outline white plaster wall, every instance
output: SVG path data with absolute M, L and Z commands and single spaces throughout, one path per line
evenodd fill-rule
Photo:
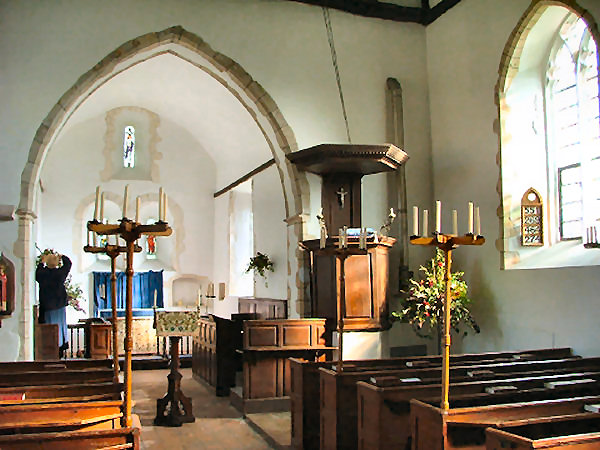
M 124 185 L 130 184 L 128 216 L 135 217 L 135 196 L 156 196 L 161 185 L 170 198 L 167 219 L 175 231 L 170 238 L 159 238 L 157 242 L 159 260 L 146 260 L 143 255 L 135 255 L 134 270 L 139 271 L 164 269 L 165 305 L 171 305 L 171 280 L 182 274 L 194 274 L 206 277 L 212 276 L 213 244 L 213 193 L 216 187 L 214 163 L 201 146 L 187 131 L 167 119 L 162 120 L 158 130 L 161 140 L 157 145 L 163 156 L 159 163 L 161 178 L 156 182 L 133 180 L 112 180 L 102 182 L 100 177 L 104 159 L 102 154 L 103 140 L 106 124 L 102 115 L 69 128 L 60 136 L 46 160 L 41 176 L 45 189 L 41 197 L 44 205 L 40 210 L 38 223 L 43 224 L 38 243 L 40 248 L 50 247 L 69 256 L 73 260 L 72 279 L 81 284 L 87 299 L 92 282 L 90 271 L 110 271 L 110 261 L 97 261 L 82 251 L 85 237 L 82 226 L 92 217 L 95 186 L 99 185 L 106 194 L 105 216 L 113 221 L 120 218 Z M 142 202 L 141 222 L 157 217 L 157 202 L 149 198 Z M 124 257 L 117 259 L 117 270 L 124 270 Z M 71 314 L 71 319 L 76 320 L 77 315 Z
M 281 299 L 287 299 L 287 274 L 288 270 L 287 257 L 287 225 L 285 221 L 285 212 L 281 184 L 277 170 L 274 165 L 252 178 L 252 199 L 254 242 L 254 254 L 260 252 L 268 255 L 274 264 L 274 272 L 267 272 L 266 285 L 262 277 L 254 276 L 255 287 L 254 292 L 255 297 L 261 297 Z
M 496 187 L 498 176 L 496 157 L 498 150 L 498 136 L 494 130 L 497 111 L 494 99 L 500 59 L 509 35 L 530 3 L 526 0 L 499 2 L 492 0 L 464 0 L 427 29 L 427 39 L 435 197 L 442 200 L 447 209 L 458 207 L 460 216 L 464 219 L 467 200 L 475 200 L 481 207 L 482 230 L 488 242 L 481 248 L 461 248 L 454 252 L 455 269 L 464 270 L 476 303 L 474 313 L 482 328 L 482 334 L 467 337 L 462 343 L 455 341 L 455 350 L 476 351 L 561 346 L 572 346 L 576 352 L 585 355 L 598 355 L 599 329 L 596 322 L 600 309 L 597 293 L 600 289 L 600 279 L 597 267 L 500 271 L 500 254 L 496 246 L 501 227 L 496 213 L 500 203 Z M 598 21 L 600 17 L 600 4 L 593 0 L 583 0 L 577 3 L 589 10 Z

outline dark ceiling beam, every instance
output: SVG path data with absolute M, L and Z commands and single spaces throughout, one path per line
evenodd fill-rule
M 291 0 L 296 2 L 335 9 L 362 16 L 402 22 L 409 22 L 424 23 L 426 19 L 423 15 L 423 10 L 419 7 L 406 7 L 394 4 L 376 1 L 377 0 Z
M 461 0 L 443 0 L 434 7 L 430 9 L 426 15 L 426 19 L 423 25 L 428 25 L 433 22 L 443 14 L 454 6 L 458 4 Z
M 356 15 L 400 22 L 412 22 L 427 25 L 433 22 L 451 8 L 460 2 L 460 0 L 443 0 L 431 9 L 429 0 L 421 0 L 421 7 L 407 7 L 381 1 L 373 0 L 288 0 L 311 5 L 325 7 L 343 11 Z

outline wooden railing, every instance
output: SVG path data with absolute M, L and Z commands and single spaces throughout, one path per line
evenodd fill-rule
M 67 358 L 84 358 L 85 354 L 85 324 L 78 324 L 68 324 L 69 338 L 70 338 L 69 347 L 67 354 Z M 167 358 L 169 353 L 168 342 L 166 338 L 162 337 L 156 337 L 156 350 L 155 355 Z M 192 355 L 193 336 L 184 336 L 180 342 L 180 346 L 179 351 L 180 355 Z M 135 342 L 134 344 L 134 354 L 135 352 Z

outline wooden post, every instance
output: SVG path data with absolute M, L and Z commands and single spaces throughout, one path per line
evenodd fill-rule
M 450 354 L 451 338 L 450 333 L 451 311 L 451 303 L 452 299 L 451 295 L 451 266 L 452 250 L 449 248 L 444 248 L 443 250 L 445 254 L 445 262 L 444 283 L 445 287 L 444 306 L 444 318 L 443 357 L 442 390 L 441 409 L 445 411 L 449 409 L 449 394 Z
M 346 254 L 338 254 L 337 258 L 340 264 L 340 271 L 339 280 L 340 284 L 337 308 L 338 322 L 337 326 L 338 336 L 338 363 L 337 370 L 342 373 L 343 369 L 343 334 L 345 311 L 345 264 Z
M 119 253 L 117 247 L 117 251 L 112 251 L 109 255 L 111 259 L 111 299 L 112 321 L 112 333 L 113 361 L 114 379 L 116 383 L 119 379 L 119 365 L 117 321 L 116 291 L 116 258 Z
M 131 413 L 132 409 L 132 365 L 131 361 L 132 353 L 132 338 L 131 334 L 132 322 L 132 316 L 133 272 L 133 261 L 135 240 L 127 239 L 127 267 L 126 272 L 127 280 L 126 303 L 125 326 L 125 337 L 124 341 L 125 357 L 124 377 L 125 385 L 125 408 L 122 427 L 131 427 L 132 423 Z

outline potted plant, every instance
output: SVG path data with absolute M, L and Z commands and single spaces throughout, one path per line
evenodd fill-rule
M 256 256 L 250 258 L 250 261 L 246 269 L 245 273 L 250 273 L 248 272 L 253 271 L 265 279 L 265 286 L 268 286 L 266 278 L 266 271 L 274 272 L 274 265 L 269 256 L 260 252 L 257 252 Z
M 400 311 L 395 311 L 391 313 L 393 320 L 411 324 L 417 335 L 421 337 L 431 338 L 434 331 L 440 334 L 443 317 L 443 302 L 445 294 L 444 274 L 445 264 L 445 253 L 441 250 L 436 248 L 436 255 L 431 260 L 427 267 L 421 265 L 419 269 L 422 274 L 422 279 L 418 281 L 411 278 L 409 290 L 403 293 L 407 294 L 402 301 Z M 457 333 L 466 327 L 472 329 L 475 333 L 479 333 L 480 329 L 469 309 L 472 301 L 468 295 L 468 287 L 463 278 L 465 272 L 453 272 L 450 277 L 451 301 L 451 329 Z M 469 332 L 465 329 L 462 333 L 465 335 Z M 438 352 L 441 350 L 438 342 Z

